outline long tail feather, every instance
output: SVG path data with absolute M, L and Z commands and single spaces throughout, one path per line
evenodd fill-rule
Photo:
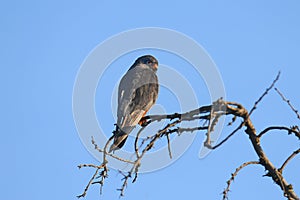
M 119 149 L 123 147 L 127 139 L 128 135 L 127 133 L 126 133 L 116 126 L 116 130 L 114 132 L 114 141 L 109 150 L 109 153 L 111 153 L 111 152 Z

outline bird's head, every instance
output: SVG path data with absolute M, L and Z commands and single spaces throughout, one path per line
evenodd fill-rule
M 158 67 L 158 63 L 157 59 L 153 56 L 149 55 L 145 55 L 140 57 L 135 61 L 136 66 L 138 64 L 142 64 L 146 65 L 152 69 L 153 71 L 157 71 Z

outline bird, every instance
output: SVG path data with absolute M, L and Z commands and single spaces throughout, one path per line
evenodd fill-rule
M 158 78 L 156 74 L 158 67 L 158 61 L 154 56 L 150 55 L 143 55 L 135 60 L 135 61 L 129 69 L 122 78 L 119 84 L 118 91 L 118 98 L 117 119 L 116 128 L 113 132 L 113 143 L 110 147 L 109 151 L 110 153 L 123 147 L 129 134 L 138 124 L 143 126 L 146 121 L 142 119 L 146 114 L 150 108 L 154 105 L 156 101 L 158 96 L 159 88 Z

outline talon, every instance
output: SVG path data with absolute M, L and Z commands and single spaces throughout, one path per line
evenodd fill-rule
M 139 122 L 138 124 L 143 127 L 147 126 L 149 124 L 146 119 L 142 118 Z

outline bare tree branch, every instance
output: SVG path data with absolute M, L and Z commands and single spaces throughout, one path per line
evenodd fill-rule
M 98 173 L 98 172 L 100 168 L 97 168 L 95 172 L 90 180 L 86 186 L 83 193 L 77 196 L 78 198 L 85 197 L 88 190 L 93 181 Z
M 244 124 L 242 123 L 233 131 L 224 139 L 219 143 L 217 145 L 209 147 L 212 149 L 215 149 L 222 145 L 224 143 L 231 137 L 239 130 L 243 127 Z
M 178 113 L 163 115 L 149 115 L 142 118 L 141 121 L 147 120 L 146 124 L 144 125 L 147 125 L 155 121 L 160 121 L 164 119 L 168 119 L 172 120 L 175 119 L 179 119 L 182 121 L 191 121 L 197 119 L 209 119 L 209 115 L 211 110 L 211 105 L 207 105 L 209 106 L 203 106 L 199 108 L 195 109 L 185 113 L 179 114 Z M 208 113 L 208 115 L 200 116 L 197 115 L 202 114 L 206 114 L 204 113 Z
M 272 83 L 259 98 L 255 103 L 251 110 L 250 109 L 249 116 L 250 116 L 257 107 L 258 104 L 268 93 L 275 85 L 275 84 L 279 79 L 281 72 L 279 71 L 276 77 L 273 81 Z
M 127 187 L 129 179 L 133 178 L 133 183 L 137 180 L 139 169 L 142 163 L 142 160 L 146 153 L 153 148 L 159 138 L 166 137 L 167 141 L 169 155 L 171 159 L 172 157 L 170 135 L 176 132 L 179 137 L 183 132 L 190 133 L 203 130 L 205 131 L 206 138 L 204 142 L 205 146 L 211 149 L 215 149 L 224 144 L 230 138 L 240 130 L 245 129 L 244 131 L 250 140 L 259 161 L 254 161 L 246 162 L 238 167 L 227 182 L 227 187 L 223 192 L 223 199 L 227 198 L 231 183 L 241 169 L 251 164 L 258 164 L 264 167 L 267 172 L 266 176 L 271 177 L 274 182 L 278 185 L 287 199 L 297 200 L 299 198 L 293 189 L 292 185 L 288 183 L 281 173 L 291 159 L 292 160 L 300 151 L 300 149 L 296 150 L 287 158 L 278 170 L 266 155 L 261 145 L 260 140 L 262 136 L 271 131 L 276 130 L 281 130 L 286 131 L 290 134 L 294 134 L 300 140 L 300 131 L 298 126 L 291 126 L 290 128 L 286 126 L 271 126 L 266 128 L 258 134 L 249 116 L 254 112 L 258 105 L 274 86 L 278 80 L 280 75 L 280 71 L 272 83 L 258 99 L 254 104 L 250 112 L 239 103 L 227 101 L 225 101 L 221 98 L 209 105 L 203 106 L 185 113 L 178 113 L 163 115 L 150 115 L 143 118 L 142 121 L 144 121 L 143 126 L 138 132 L 134 144 L 135 158 L 132 160 L 128 160 L 107 152 L 107 148 L 114 136 L 110 137 L 106 143 L 103 149 L 99 148 L 93 137 L 92 139 L 92 143 L 95 149 L 101 153 L 103 153 L 102 163 L 100 165 L 88 164 L 83 164 L 78 166 L 79 168 L 86 167 L 95 168 L 96 171 L 91 178 L 84 190 L 84 192 L 77 197 L 84 197 L 91 184 L 100 184 L 100 191 L 101 193 L 105 178 L 107 178 L 108 172 L 107 161 L 106 157 L 109 156 L 122 162 L 128 163 L 132 166 L 128 172 L 124 172 L 120 171 L 123 177 L 122 179 L 123 183 L 120 189 L 120 196 L 124 196 L 125 188 Z M 214 130 L 220 118 L 228 115 L 232 116 L 232 121 L 227 125 L 232 125 L 239 117 L 242 121 L 237 127 L 220 142 L 216 145 L 212 147 L 210 136 Z M 163 120 L 168 118 L 170 121 L 165 127 L 145 139 L 141 139 L 140 136 L 145 127 L 151 123 Z M 193 121 L 196 120 L 204 120 L 203 126 L 193 127 L 182 127 L 181 121 Z M 284 98 L 294 112 L 298 115 L 297 110 Z M 101 171 L 98 177 L 96 177 L 100 169 Z M 101 181 L 94 181 L 100 177 Z
M 297 109 L 296 110 L 292 104 L 291 104 L 290 100 L 286 99 L 284 95 L 280 92 L 278 88 L 274 88 L 277 93 L 279 94 L 283 101 L 285 101 L 296 115 L 299 120 L 300 120 L 300 115 Z
M 86 186 L 83 193 L 82 194 L 77 196 L 78 198 L 85 197 L 88 190 L 91 184 L 93 184 L 94 179 L 95 181 L 96 175 L 97 175 L 99 170 L 103 168 L 102 172 L 100 173 L 101 181 L 96 182 L 94 183 L 98 183 L 101 185 L 100 188 L 100 195 L 102 192 L 102 188 L 104 184 L 104 179 L 107 178 L 108 169 L 106 165 L 107 165 L 107 158 L 106 160 L 107 150 L 108 144 L 110 143 L 114 136 L 111 136 L 106 143 L 103 152 L 103 161 L 99 166 L 91 165 L 92 164 L 84 165 L 78 165 L 79 169 L 82 167 L 93 167 L 97 169 Z M 94 140 L 93 136 L 92 139 L 92 143 L 97 151 L 98 149 L 98 147 Z
M 271 161 L 268 158 L 264 152 L 260 144 L 260 138 L 257 136 L 256 131 L 249 117 L 248 113 L 245 109 L 241 109 L 244 111 L 242 112 L 236 112 L 236 108 L 232 109 L 229 105 L 227 109 L 235 115 L 244 119 L 246 129 L 245 131 L 248 135 L 254 149 L 259 159 L 260 164 L 264 166 L 264 167 L 268 172 L 268 174 L 273 180 L 284 192 L 284 196 L 285 196 L 290 199 L 299 199 L 298 197 L 292 188 L 293 187 L 289 184 L 287 182 L 282 175 L 275 167 Z
M 294 133 L 296 137 L 298 137 L 299 140 L 300 138 L 300 133 L 299 129 L 297 130 L 296 126 L 293 126 L 290 128 L 283 126 L 271 126 L 269 127 L 268 127 L 261 132 L 259 133 L 258 137 L 260 138 L 268 132 L 272 130 L 284 130 L 288 131 L 288 134 Z
M 223 194 L 223 200 L 228 199 L 228 193 L 230 190 L 230 186 L 232 182 L 233 182 L 235 178 L 238 174 L 240 170 L 249 165 L 256 164 L 261 164 L 257 161 L 248 161 L 250 162 L 246 162 L 241 165 L 237 168 L 236 169 L 234 173 L 232 173 L 230 179 L 225 183 L 227 183 L 227 187 L 224 189 Z
M 105 156 L 106 155 L 109 156 L 117 160 L 124 162 L 133 164 L 134 163 L 133 161 L 124 159 L 117 156 L 111 153 L 106 152 Z M 103 153 L 104 153 L 104 150 L 100 149 L 95 141 L 93 137 L 92 138 L 92 144 L 93 144 L 95 149 L 100 152 Z
M 188 132 L 193 133 L 194 131 L 201 130 L 207 130 L 208 128 L 208 126 L 202 126 L 190 128 L 186 128 L 176 127 L 178 128 L 168 130 L 166 134 L 167 134 L 176 133 L 174 132 L 178 133 L 179 137 L 183 132 Z
M 172 155 L 170 141 L 170 137 L 168 132 L 166 135 L 167 139 L 168 147 L 168 150 L 170 159 L 172 159 Z
M 299 152 L 300 154 L 300 148 L 298 149 L 291 154 L 285 161 L 282 165 L 278 170 L 281 174 L 284 168 L 288 163 L 288 162 L 294 158 Z
M 78 165 L 79 170 L 80 169 L 84 167 L 96 168 L 99 169 L 103 168 L 103 165 L 97 166 L 99 165 L 89 164 L 82 164 Z
M 131 178 L 131 172 L 127 172 L 129 173 L 126 175 L 121 171 L 118 172 L 120 173 L 125 177 L 121 180 L 123 180 L 123 184 L 121 188 L 116 190 L 120 191 L 120 197 L 124 196 L 124 193 L 125 189 L 127 186 L 128 179 Z

